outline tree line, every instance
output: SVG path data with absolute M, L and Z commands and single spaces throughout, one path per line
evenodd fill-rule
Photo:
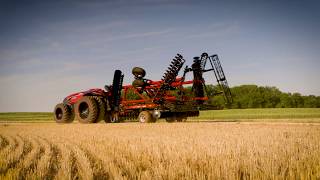
M 218 109 L 229 108 L 234 109 L 257 108 L 320 108 L 320 96 L 308 95 L 310 96 L 304 96 L 299 93 L 289 93 L 281 92 L 278 88 L 274 87 L 265 86 L 249 85 L 245 85 L 237 86 L 230 88 L 233 98 L 233 102 L 227 105 L 219 86 L 213 85 L 206 85 L 206 94 L 209 98 L 208 104 L 215 106 Z M 142 99 L 135 93 L 130 91 L 126 95 L 127 100 L 133 100 Z M 186 95 L 191 96 L 192 94 L 192 87 L 190 86 L 185 88 Z M 178 96 L 177 89 L 169 92 L 172 95 Z
M 234 108 L 238 109 L 251 108 L 320 108 L 320 96 L 316 96 L 312 95 L 304 96 L 299 93 L 289 93 L 281 92 L 278 88 L 274 87 L 265 86 L 249 85 L 240 85 L 242 86 L 237 86 L 230 88 L 233 98 L 233 103 L 226 105 L 223 96 L 215 96 L 211 98 L 209 102 L 214 105 L 220 108 Z M 220 89 L 218 86 L 208 85 L 207 88 L 208 95 L 215 94 L 219 93 Z

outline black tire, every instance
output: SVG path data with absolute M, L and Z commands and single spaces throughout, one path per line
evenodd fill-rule
M 114 111 L 115 112 L 109 111 L 106 113 L 105 121 L 104 119 L 105 123 L 116 123 L 120 122 L 120 120 L 119 113 Z
M 105 98 L 103 99 L 102 99 L 104 103 L 105 107 L 105 111 L 104 118 L 105 123 L 110 123 L 111 117 L 110 118 L 111 114 L 111 106 L 109 98 Z
M 111 111 L 107 111 L 105 114 L 105 118 L 104 119 L 105 123 L 111 123 L 112 118 L 111 113 Z
M 171 123 L 175 121 L 177 119 L 173 116 L 169 116 L 171 117 L 166 117 L 166 122 L 167 122 Z
M 110 118 L 110 122 L 112 123 L 116 123 L 120 122 L 119 113 L 117 112 L 112 112 L 110 117 L 108 118 Z
M 199 60 L 195 62 L 192 65 L 194 80 L 193 86 L 194 96 L 197 97 L 204 97 L 204 87 L 202 82 L 203 80 L 201 65 L 201 61 Z M 202 104 L 205 102 L 202 100 L 196 100 L 197 104 Z
M 79 122 L 82 123 L 94 123 L 97 121 L 99 114 L 98 104 L 94 98 L 90 96 L 84 96 L 76 103 L 75 108 L 75 115 Z
M 145 77 L 146 73 L 144 69 L 140 67 L 134 67 L 132 70 L 132 74 L 137 78 L 141 78 Z
M 175 119 L 176 117 L 177 122 L 186 122 L 187 118 L 187 113 L 181 112 L 180 113 L 176 113 Z
M 140 123 L 150 123 L 154 122 L 154 117 L 153 119 L 152 114 L 147 111 L 141 111 L 139 114 L 138 119 Z
M 70 108 L 66 105 L 65 105 L 62 103 L 58 104 L 57 104 L 54 109 L 54 120 L 58 123 L 70 123 L 72 122 L 74 118 L 73 113 Z
M 106 108 L 104 107 L 106 107 L 104 102 L 102 98 L 97 96 L 93 96 L 93 97 L 96 101 L 98 105 L 99 109 L 98 107 L 99 110 L 98 117 L 96 121 L 97 122 L 98 122 L 105 119 L 105 114 Z
M 112 104 L 112 108 L 111 106 L 112 111 L 119 111 L 120 100 L 122 87 L 122 83 L 123 79 L 122 72 L 119 70 L 115 70 L 114 74 L 113 83 L 112 98 L 111 102 Z
M 183 113 L 174 113 L 172 114 L 171 115 L 171 116 L 166 117 L 166 121 L 169 122 L 176 122 L 174 121 L 181 122 L 185 122 L 187 119 L 187 115 Z
M 132 86 L 137 87 L 135 88 L 139 87 L 143 87 L 145 85 L 144 81 L 140 79 L 137 79 L 132 82 Z
M 177 117 L 176 118 L 177 122 L 186 122 L 187 121 L 187 117 L 185 116 L 179 116 Z

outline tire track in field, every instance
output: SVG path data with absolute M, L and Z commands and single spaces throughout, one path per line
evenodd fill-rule
M 14 137 L 6 135 L 5 138 L 7 142 L 7 146 L 4 147 L 0 153 L 0 158 L 1 156 L 0 163 L 2 158 L 3 160 L 3 156 L 4 157 L 15 148 L 17 144 L 16 145 L 16 141 Z
M 109 170 L 115 170 L 116 168 L 116 173 L 112 173 L 115 175 L 114 177 L 116 180 L 119 176 L 123 178 L 134 179 L 139 179 L 139 173 L 143 172 L 143 171 L 147 170 L 147 166 L 143 165 L 143 164 L 139 158 L 134 155 L 128 147 L 127 148 L 121 147 L 123 148 L 117 147 L 113 147 L 114 149 L 110 151 L 108 150 L 104 152 L 109 155 L 110 159 L 106 161 L 109 161 L 108 164 L 112 164 L 113 168 Z
M 83 152 L 84 151 L 88 158 L 90 162 L 91 166 L 93 170 L 93 179 L 105 180 L 110 179 L 110 175 L 109 173 L 105 171 L 104 166 L 105 166 L 102 161 L 103 160 L 98 159 L 95 155 L 90 153 L 89 151 L 82 148 Z
M 89 157 L 89 155 L 84 151 L 78 145 L 71 142 L 65 142 L 63 143 L 57 143 L 57 148 L 60 152 L 60 155 L 58 159 L 57 164 L 59 164 L 59 168 L 54 179 L 69 179 L 67 180 L 74 179 L 95 179 L 96 170 L 94 170 L 94 168 L 93 163 Z
M 40 145 L 36 138 L 32 137 L 30 139 L 30 137 L 28 138 L 30 145 L 30 152 L 25 156 L 24 160 L 20 162 L 17 166 L 18 167 L 19 177 L 26 177 L 27 174 L 29 173 L 29 174 L 34 171 L 37 163 L 41 156 L 43 155 L 44 151 L 44 150 Z
M 1 151 L 1 150 L 5 148 L 9 143 L 7 139 L 2 135 L 0 135 L 0 153 Z
M 61 179 L 60 176 L 64 179 L 106 179 L 123 177 L 134 178 L 134 174 L 131 174 L 134 163 L 128 163 L 128 157 L 124 156 L 121 151 L 117 151 L 117 155 L 113 156 L 109 159 L 104 161 L 98 158 L 91 152 L 82 148 L 78 145 L 73 143 L 66 143 L 69 145 L 64 145 L 64 148 L 60 146 L 51 144 L 48 140 L 37 136 L 31 137 L 27 140 L 18 135 L 14 137 L 10 136 L 3 137 L 7 143 L 7 145 L 0 154 L 0 157 L 8 157 L 6 158 L 1 158 L 2 166 L 0 166 L 0 174 L 5 177 L 25 177 L 28 179 Z M 111 150 L 108 154 L 112 154 Z M 108 164 L 107 169 L 105 164 Z
M 38 157 L 39 157 L 31 171 L 29 169 L 29 171 L 26 175 L 26 179 L 53 179 L 58 170 L 59 163 L 58 162 L 58 157 L 60 153 L 57 147 L 52 144 L 47 140 L 43 138 L 39 137 L 36 138 L 40 145 L 40 153 L 38 153 Z
M 25 138 L 22 138 L 21 135 L 16 135 L 17 139 L 18 145 L 15 151 L 12 152 L 12 156 L 11 160 L 12 161 L 8 160 L 8 168 L 5 174 L 4 175 L 5 178 L 3 179 L 19 179 L 22 169 L 23 163 L 30 153 L 32 148 L 32 145 L 30 141 Z
M 28 153 L 28 143 L 25 142 L 25 140 L 23 140 L 21 136 L 17 135 L 13 138 L 14 143 L 12 142 L 11 141 L 12 147 L 9 142 L 9 147 L 4 151 L 2 151 L 0 156 L 2 157 L 1 160 L 1 164 L 0 173 L 2 174 L 6 174 L 9 168 L 14 168 L 18 162 L 22 159 L 23 159 L 24 155 Z
M 13 136 L 9 135 L 6 135 L 4 136 L 7 141 L 8 145 L 4 147 L 0 153 L 0 175 L 4 175 L 5 171 L 6 172 L 8 166 L 7 162 L 8 163 L 7 159 L 8 159 L 9 154 L 15 149 L 17 145 L 17 141 L 16 140 Z
M 51 144 L 52 152 L 52 156 L 50 161 L 51 163 L 49 173 L 47 177 L 50 179 L 53 179 L 56 175 L 60 166 L 58 159 L 61 155 L 61 153 L 57 146 L 53 144 Z
M 123 152 L 119 151 L 118 150 L 118 154 L 114 156 L 113 157 L 113 163 L 120 169 L 121 173 L 121 175 L 127 178 L 132 179 L 136 179 L 138 178 L 136 173 L 131 173 L 134 172 L 139 172 L 137 171 L 136 171 L 135 162 L 133 161 L 127 156 Z
M 95 152 L 97 152 L 96 149 L 92 150 L 93 149 L 88 149 L 88 155 L 92 157 L 93 161 L 97 161 L 97 166 L 101 166 L 103 174 L 107 175 L 107 179 L 139 179 L 137 178 L 133 178 L 135 177 L 129 170 L 126 166 L 125 163 L 126 159 L 122 156 L 121 151 L 122 150 L 111 148 L 105 148 L 98 150 L 98 152 L 102 152 L 108 156 L 105 158 L 98 158 L 94 156 Z
M 88 156 L 78 145 L 70 143 L 70 145 L 72 153 L 72 158 L 74 162 L 73 164 L 74 164 L 72 168 L 72 174 L 77 175 L 82 179 L 93 179 L 94 177 L 94 175 L 92 165 Z M 73 176 L 72 178 L 74 178 Z
M 101 180 L 106 179 L 110 179 L 109 174 L 105 171 L 103 162 L 97 158 L 92 154 L 81 146 L 71 142 L 61 144 L 57 144 L 58 148 L 62 155 L 59 159 L 60 168 L 55 179 L 97 179 Z
M 57 148 L 58 148 L 60 152 L 60 157 L 59 155 L 58 162 L 60 167 L 55 177 L 55 179 L 59 180 L 60 179 L 64 179 L 68 180 L 75 179 L 80 179 L 79 168 L 80 166 L 78 161 L 77 163 L 77 157 L 71 147 L 69 143 L 57 143 Z

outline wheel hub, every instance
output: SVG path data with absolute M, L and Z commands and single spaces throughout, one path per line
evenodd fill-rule
M 145 115 L 140 115 L 140 120 L 139 118 L 140 122 L 144 123 L 146 120 L 146 119 Z
M 81 103 L 79 107 L 80 117 L 83 119 L 87 118 L 89 115 L 89 111 L 90 113 L 89 108 L 89 107 L 87 103 Z
M 55 113 L 57 119 L 60 120 L 61 120 L 63 116 L 63 112 L 61 108 L 58 108 Z

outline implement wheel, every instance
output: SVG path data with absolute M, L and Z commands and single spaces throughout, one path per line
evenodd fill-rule
M 62 103 L 58 104 L 57 104 L 54 109 L 54 120 L 58 123 L 70 123 L 72 122 L 74 117 L 73 118 L 73 113 L 70 108 Z
M 143 80 L 137 79 L 132 82 L 132 86 L 137 87 L 135 88 L 139 87 L 143 87 L 145 84 Z
M 187 117 L 183 116 L 179 116 L 176 118 L 177 122 L 186 122 L 187 121 Z
M 98 122 L 105 119 L 105 104 L 102 98 L 97 96 L 93 96 L 93 97 L 96 101 L 99 108 L 98 107 L 99 111 L 98 117 L 96 121 L 97 122 Z
M 166 117 L 166 122 L 169 122 L 170 123 L 175 121 L 177 119 L 173 116 L 169 116 L 171 117 Z
M 75 108 L 75 115 L 79 122 L 82 123 L 94 123 L 97 121 L 99 114 L 98 104 L 94 98 L 90 96 L 84 96 L 76 103 Z
M 145 77 L 146 73 L 144 69 L 140 67 L 135 67 L 132 69 L 132 73 L 135 77 L 140 78 L 141 78 Z
M 153 119 L 152 114 L 147 111 L 143 111 L 139 113 L 138 119 L 140 123 L 149 123 L 154 122 L 154 117 Z
M 113 111 L 115 112 L 110 111 L 109 110 L 106 114 L 105 122 L 108 123 L 116 123 L 120 122 L 119 112 Z
M 176 115 L 176 118 L 177 122 L 186 122 L 187 120 L 187 115 L 184 113 L 180 113 Z

